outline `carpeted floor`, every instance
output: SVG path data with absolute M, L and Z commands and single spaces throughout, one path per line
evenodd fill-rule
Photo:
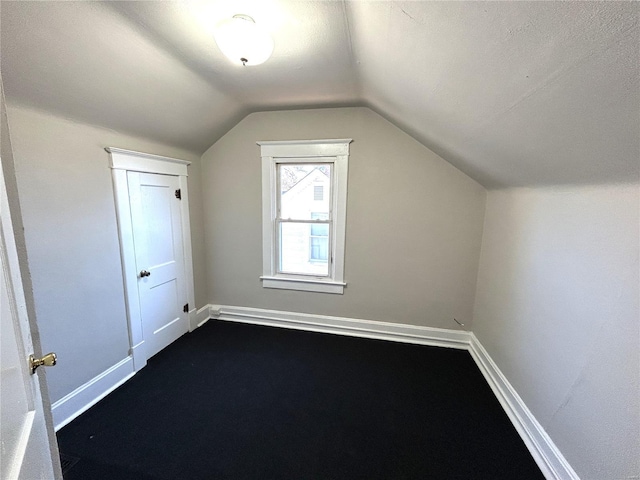
M 58 432 L 60 451 L 72 464 L 65 473 L 65 480 L 114 479 L 538 479 L 544 478 L 469 354 L 465 351 L 232 323 L 210 321 L 195 332 L 186 335 L 154 357 L 131 380 Z

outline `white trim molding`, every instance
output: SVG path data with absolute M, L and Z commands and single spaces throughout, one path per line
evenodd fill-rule
M 52 412 L 56 432 L 57 431 L 72 421 L 132 377 L 135 373 L 133 361 L 133 357 L 129 356 L 114 365 L 54 403 L 52 405 Z
M 349 138 L 345 139 L 325 139 L 303 140 L 269 141 L 260 141 L 256 142 L 261 148 L 261 155 L 271 157 L 313 157 L 349 155 L 349 145 L 353 140 Z
M 141 309 L 138 288 L 138 270 L 136 262 L 133 232 L 133 221 L 130 203 L 132 193 L 129 189 L 128 180 L 128 172 L 140 172 L 177 176 L 181 195 L 180 209 L 182 234 L 185 290 L 187 303 L 192 307 L 195 305 L 189 207 L 189 200 L 187 180 L 189 161 L 115 148 L 107 147 L 114 188 L 116 215 L 120 246 L 130 343 L 130 352 L 136 372 L 146 365 L 147 357 L 142 326 Z M 191 308 L 188 315 L 184 317 L 185 329 L 191 331 L 197 327 L 195 308 Z
M 205 306 L 197 310 L 195 314 L 191 317 L 191 321 L 190 323 L 191 327 L 190 332 L 201 326 L 209 320 L 212 316 L 211 309 L 211 305 L 205 305 Z
M 539 467 L 547 479 L 562 480 L 579 480 L 578 476 L 540 424 L 474 334 L 470 333 L 469 351 L 497 398 L 526 445 Z
M 262 169 L 262 220 L 263 242 L 263 274 L 260 278 L 264 288 L 283 289 L 334 294 L 343 294 L 345 285 L 344 278 L 344 261 L 346 229 L 349 146 L 353 139 L 330 139 L 324 140 L 278 141 L 260 141 Z M 289 219 L 281 218 L 280 201 L 280 182 L 278 178 L 279 166 L 283 164 L 305 164 L 319 163 L 331 164 L 330 187 L 330 195 L 327 218 L 324 222 L 328 229 L 328 273 L 323 276 L 282 272 L 281 267 L 280 249 L 281 243 L 280 227 L 284 222 L 307 221 L 307 218 Z
M 285 289 L 303 291 L 319 292 L 337 294 L 342 294 L 347 283 L 322 280 L 294 278 L 294 279 L 276 276 L 264 276 L 264 275 L 259 278 L 263 281 L 263 288 Z
M 483 375 L 547 480 L 579 480 L 578 476 L 533 414 L 472 332 L 461 330 L 453 330 L 386 322 L 271 310 L 243 307 L 214 305 L 210 304 L 199 310 L 198 314 L 203 316 L 208 308 L 209 318 L 228 321 L 343 335 L 450 348 L 468 350 Z M 203 325 L 207 320 L 203 320 L 197 326 Z
M 145 153 L 138 152 L 112 147 L 105 147 L 105 149 L 110 155 L 110 168 L 148 173 L 156 173 L 180 176 L 188 176 L 187 166 L 191 164 L 189 161 Z
M 468 349 L 469 339 L 469 332 L 458 330 L 453 330 L 386 322 L 292 312 L 288 312 L 245 307 L 225 306 L 211 306 L 211 318 L 228 321 L 279 327 L 293 329 L 360 337 L 426 345 L 462 349 Z

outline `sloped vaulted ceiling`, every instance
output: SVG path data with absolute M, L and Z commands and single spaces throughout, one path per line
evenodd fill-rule
M 42 109 L 70 118 L 155 139 L 201 153 L 249 112 L 277 109 L 361 105 L 369 106 L 487 187 L 638 181 L 640 170 L 640 5 L 636 2 L 496 2 L 232 1 L 162 2 L 1 2 L 2 75 L 8 103 Z M 260 67 L 237 67 L 225 60 L 211 36 L 216 22 L 237 13 L 249 14 L 272 31 L 276 45 L 273 57 Z

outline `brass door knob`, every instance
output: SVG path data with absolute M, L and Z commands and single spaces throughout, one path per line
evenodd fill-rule
M 151 275 L 151 272 L 144 270 L 142 270 L 139 275 L 142 278 L 147 277 Z
M 57 356 L 55 353 L 51 352 L 38 359 L 35 358 L 33 354 L 29 356 L 29 366 L 31 374 L 34 374 L 36 370 L 39 366 L 55 366 L 57 362 Z

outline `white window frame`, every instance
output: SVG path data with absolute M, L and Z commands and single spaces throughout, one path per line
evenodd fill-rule
M 330 139 L 324 140 L 278 141 L 260 141 L 256 143 L 261 147 L 262 169 L 263 242 L 263 274 L 260 278 L 264 288 L 284 289 L 335 294 L 343 294 L 346 283 L 344 279 L 344 265 L 349 145 L 353 139 Z M 331 207 L 333 226 L 330 230 L 329 239 L 330 247 L 329 276 L 298 275 L 278 273 L 277 263 L 278 259 L 277 226 L 278 190 L 277 165 L 288 163 L 332 163 Z

